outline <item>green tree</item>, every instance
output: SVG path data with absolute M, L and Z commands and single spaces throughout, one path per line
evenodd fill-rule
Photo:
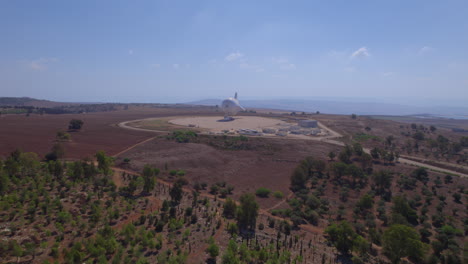
M 215 244 L 214 239 L 211 238 L 211 240 L 210 244 L 206 250 L 208 254 L 209 254 L 212 259 L 216 259 L 216 258 L 219 254 L 219 247 Z
M 371 209 L 373 206 L 374 202 L 373 197 L 368 194 L 364 194 L 360 199 L 357 204 L 358 207 L 362 209 Z
M 325 229 L 325 233 L 328 235 L 330 240 L 339 252 L 345 255 L 349 253 L 353 246 L 353 242 L 357 235 L 351 225 L 347 221 L 343 221 L 338 224 L 334 223 L 330 225 Z
M 183 191 L 181 183 L 177 182 L 175 182 L 170 190 L 170 194 L 172 202 L 176 205 L 178 205 L 179 204 L 181 200 L 183 195 Z
M 8 190 L 9 182 L 9 177 L 0 170 L 0 195 L 2 195 Z M 0 166 L 1 168 L 1 163 Z
M 457 203 L 461 203 L 461 199 L 462 197 L 460 193 L 453 193 L 452 197 L 453 197 L 455 202 Z M 1 185 L 0 187 L 0 194 L 1 192 Z
M 255 199 L 254 195 L 250 193 L 246 193 L 240 197 L 240 206 L 238 207 L 237 216 L 238 225 L 241 230 L 254 230 L 256 226 L 256 221 L 258 214 L 259 206 Z
M 390 188 L 392 183 L 392 178 L 393 178 L 390 172 L 381 170 L 373 174 L 372 179 L 377 189 L 378 190 L 376 190 L 378 194 L 383 194 L 387 191 L 386 190 Z
M 376 147 L 374 147 L 371 151 L 370 153 L 373 159 L 379 159 L 380 157 L 380 150 Z
M 238 264 L 240 263 L 238 258 L 235 253 L 231 250 L 228 250 L 223 254 L 222 259 L 222 264 Z
M 332 164 L 331 168 L 335 175 L 335 176 L 337 179 L 341 179 L 341 177 L 345 175 L 348 165 L 342 162 L 336 162 Z
M 143 187 L 143 191 L 146 193 L 150 193 L 155 187 L 156 183 L 155 174 L 155 170 L 148 165 L 145 165 L 142 174 L 144 182 Z
M 63 145 L 59 143 L 57 143 L 53 145 L 50 152 L 45 155 L 45 158 L 47 161 L 60 159 L 64 157 L 65 155 L 65 151 Z
M 336 154 L 332 151 L 328 153 L 328 157 L 329 157 L 332 162 L 336 156 Z
M 384 252 L 389 258 L 393 263 L 399 263 L 402 257 L 411 257 L 418 260 L 422 259 L 427 249 L 426 245 L 420 241 L 420 238 L 418 233 L 415 229 L 408 226 L 402 225 L 393 225 L 383 232 L 383 248 Z
M 103 174 L 107 175 L 111 175 L 112 173 L 111 167 L 113 164 L 113 158 L 109 156 L 108 157 L 104 151 L 98 151 L 95 156 L 97 160 L 98 164 L 98 168 Z
M 429 178 L 428 173 L 426 168 L 420 167 L 416 169 L 411 173 L 411 176 L 424 183 L 425 185 L 429 180 Z
M 425 139 L 424 133 L 420 131 L 418 131 L 414 133 L 412 137 L 416 140 L 419 141 L 421 141 Z
M 68 129 L 71 130 L 80 130 L 82 127 L 84 123 L 82 120 L 76 119 L 72 119 L 69 123 Z
M 344 163 L 349 164 L 351 163 L 351 154 L 347 151 L 341 151 L 338 156 L 339 160 Z
M 238 234 L 238 227 L 236 223 L 228 223 L 227 230 L 230 235 L 233 236 L 237 234 Z
M 418 222 L 418 218 L 417 214 L 415 210 L 411 208 L 406 198 L 402 196 L 397 196 L 393 198 L 393 202 L 392 213 L 395 214 L 399 214 L 404 217 L 409 223 L 413 224 L 417 224 Z
M 357 142 L 353 144 L 353 149 L 356 154 L 356 155 L 361 156 L 363 155 L 364 151 L 362 145 L 359 143 Z
M 364 178 L 364 173 L 362 169 L 354 164 L 349 164 L 346 169 L 346 173 L 352 177 L 353 181 L 353 186 L 355 186 L 357 180 L 360 180 Z
M 315 171 L 321 175 L 322 175 L 324 170 L 326 169 L 327 165 L 323 160 L 313 160 L 312 164 L 314 169 L 315 169 Z
M 362 256 L 366 255 L 368 252 L 370 248 L 370 243 L 363 237 L 359 235 L 357 235 L 355 239 L 353 241 L 353 246 L 352 250 Z
M 237 210 L 237 206 L 236 202 L 232 199 L 231 198 L 227 198 L 225 202 L 224 207 L 223 213 L 225 217 L 230 218 L 236 217 L 235 216 Z
M 292 174 L 290 179 L 291 181 L 291 188 L 293 191 L 297 191 L 305 188 L 305 187 L 307 180 L 307 172 L 302 167 L 298 166 L 299 167 L 296 167 Z
M 12 240 L 10 247 L 12 251 L 14 256 L 17 257 L 17 263 L 21 262 L 20 261 L 20 257 L 22 257 L 24 253 L 23 249 L 22 248 L 16 241 L 17 240 Z

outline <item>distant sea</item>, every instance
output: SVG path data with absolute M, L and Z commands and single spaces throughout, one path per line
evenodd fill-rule
M 420 118 L 442 118 L 451 119 L 464 120 L 468 120 L 468 116 L 464 115 L 430 115 L 424 116 L 416 115 L 413 117 Z
M 394 115 L 401 116 L 405 115 L 418 116 L 422 118 L 438 117 L 440 118 L 463 119 L 468 119 L 468 107 L 457 107 L 441 105 L 419 106 L 413 106 L 405 104 L 401 104 L 378 102 L 335 101 L 325 100 L 295 100 L 291 99 L 263 100 L 243 100 L 240 98 L 240 104 L 247 108 L 253 108 L 270 109 L 294 111 L 305 112 L 318 112 L 329 114 L 340 114 L 377 115 Z M 221 105 L 221 99 L 207 99 L 188 103 L 190 104 L 209 105 Z

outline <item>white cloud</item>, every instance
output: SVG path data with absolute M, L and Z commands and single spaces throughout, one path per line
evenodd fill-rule
M 59 60 L 55 58 L 39 58 L 39 59 L 31 61 L 27 63 L 28 67 L 34 70 L 40 71 L 47 70 L 50 63 L 56 62 Z
M 174 69 L 179 69 L 180 65 L 176 63 L 172 65 Z
M 131 50 L 128 50 L 128 54 L 131 55 L 133 55 L 134 52 L 133 49 L 129 49 Z
M 355 58 L 360 58 L 369 57 L 370 55 L 370 53 L 369 53 L 367 48 L 366 47 L 363 47 L 359 48 L 359 49 L 352 53 L 351 57 L 352 59 Z
M 246 63 L 242 63 L 238 66 L 242 69 L 248 70 L 256 72 L 263 72 L 265 71 L 262 67 L 258 65 L 254 65 Z
M 434 48 L 427 46 L 422 47 L 418 52 L 418 55 L 423 55 L 431 52 L 434 51 Z
M 159 64 L 152 64 L 151 66 L 154 68 L 159 68 L 162 66 Z
M 243 55 L 245 54 L 243 54 L 238 51 L 237 52 L 231 53 L 225 57 L 225 60 L 229 62 L 237 60 L 245 56 Z

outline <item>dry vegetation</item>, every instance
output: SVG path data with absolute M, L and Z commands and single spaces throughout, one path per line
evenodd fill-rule
M 12 263 L 292 263 L 384 263 L 406 261 L 412 263 L 466 263 L 466 236 L 468 232 L 467 197 L 468 179 L 434 172 L 397 163 L 398 156 L 411 149 L 410 155 L 454 164 L 463 154 L 463 149 L 454 154 L 450 152 L 458 141 L 463 144 L 462 135 L 441 128 L 431 129 L 429 125 L 413 127 L 409 124 L 359 117 L 318 115 L 298 116 L 274 115 L 285 118 L 315 118 L 346 136 L 344 142 L 351 144 L 343 148 L 321 141 L 200 135 L 186 130 L 167 133 L 153 133 L 116 127 L 120 122 L 151 117 L 216 114 L 216 109 L 202 108 L 156 108 L 145 106 L 132 106 L 127 110 L 75 115 L 1 115 L 1 121 L 8 125 L 0 127 L 1 156 L 0 169 L 0 262 Z M 72 132 L 64 132 L 72 118 L 84 121 L 82 128 Z M 418 152 L 403 145 L 406 140 L 419 142 Z M 64 147 L 54 149 L 58 155 L 41 158 L 56 144 Z M 372 155 L 364 153 L 363 147 L 378 149 Z M 427 146 L 433 141 L 440 141 L 429 153 Z M 415 139 L 414 133 L 422 133 L 425 139 Z M 15 151 L 16 147 L 39 154 Z M 445 143 L 448 147 L 448 153 L 440 149 Z M 102 150 L 117 157 L 107 156 Z
M 323 115 L 314 115 L 315 118 L 335 130 L 344 135 L 344 142 L 351 144 L 356 141 L 368 148 L 377 148 L 381 151 L 391 152 L 397 155 L 408 157 L 409 156 L 416 160 L 465 172 L 468 170 L 468 135 L 463 132 L 455 132 L 450 129 L 438 126 L 437 120 L 433 120 L 433 123 L 423 119 L 424 123 L 415 123 L 416 121 L 412 119 L 413 123 L 404 123 L 387 120 L 383 120 L 356 116 L 355 118 L 343 116 Z M 458 120 L 457 123 L 460 127 L 464 127 L 468 125 L 468 121 L 464 120 Z M 454 124 L 455 120 L 449 120 Z

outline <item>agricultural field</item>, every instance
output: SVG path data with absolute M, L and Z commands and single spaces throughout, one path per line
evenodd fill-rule
M 466 260 L 467 206 L 468 178 L 419 167 L 422 163 L 399 162 L 397 155 L 390 159 L 390 153 L 399 151 L 402 132 L 422 133 L 425 138 L 421 144 L 440 135 L 448 140 L 448 145 L 463 144 L 464 135 L 438 128 L 433 132 L 429 127 L 413 129 L 410 124 L 348 116 L 310 115 L 299 116 L 288 113 L 244 113 L 290 121 L 306 118 L 316 119 L 343 137 L 312 140 L 293 138 L 248 137 L 241 135 L 209 135 L 200 133 L 196 128 L 179 127 L 164 121 L 176 116 L 217 116 L 216 108 L 196 107 L 155 107 L 132 105 L 126 110 L 80 114 L 48 115 L 2 115 L 0 131 L 1 155 L 0 170 L 0 259 L 5 263 L 397 263 L 403 260 L 412 263 L 462 263 Z M 409 234 L 406 241 L 395 240 L 402 234 Z M 388 136 L 393 136 L 391 144 L 386 144 Z M 456 163 L 449 158 L 447 168 Z M 421 157 L 412 153 L 414 160 Z
M 132 106 L 127 110 L 79 114 L 42 115 L 38 114 L 25 115 L 1 115 L 0 120 L 1 124 L 0 129 L 0 157 L 4 157 L 16 149 L 20 149 L 26 152 L 35 152 L 42 156 L 49 152 L 56 141 L 56 134 L 60 131 L 67 131 L 70 119 L 78 119 L 83 120 L 84 124 L 82 129 L 78 132 L 70 132 L 71 140 L 67 142 L 62 142 L 65 152 L 65 158 L 70 159 L 79 159 L 88 156 L 92 156 L 97 150 L 103 150 L 112 155 L 124 150 L 128 147 L 154 136 L 154 133 L 150 133 L 142 131 L 128 130 L 119 128 L 118 124 L 125 121 L 152 117 L 211 112 L 206 108 L 202 107 L 198 108 L 184 108 L 186 109 L 143 106 Z

